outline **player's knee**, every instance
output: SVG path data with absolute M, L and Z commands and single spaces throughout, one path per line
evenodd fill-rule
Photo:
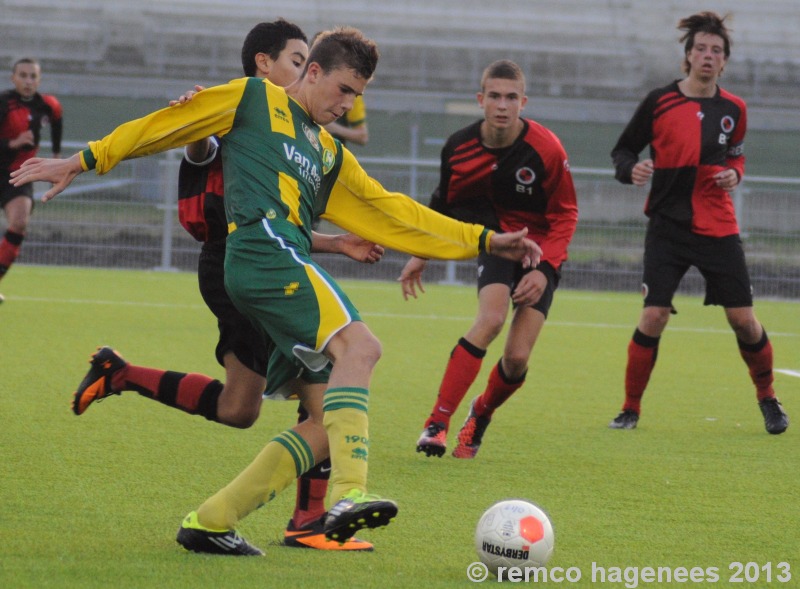
M 257 421 L 259 414 L 259 408 L 240 405 L 235 407 L 227 406 L 218 407 L 217 420 L 221 423 L 228 426 L 240 429 L 245 429 L 249 428 Z
M 485 334 L 489 341 L 493 341 L 501 332 L 505 323 L 506 315 L 502 313 L 486 313 L 480 315 L 479 322 L 481 331 Z
M 374 366 L 380 359 L 382 355 L 382 346 L 379 340 L 373 334 L 369 334 L 364 337 L 358 348 L 359 353 L 365 362 Z
M 511 353 L 505 355 L 503 359 L 503 370 L 508 378 L 512 380 L 518 380 L 527 371 L 528 354 L 521 354 Z

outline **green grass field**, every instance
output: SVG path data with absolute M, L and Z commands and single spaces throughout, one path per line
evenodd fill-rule
M 293 488 L 242 522 L 239 532 L 266 551 L 266 558 L 235 559 L 187 554 L 173 540 L 181 518 L 244 467 L 273 435 L 295 422 L 295 403 L 266 403 L 259 421 L 251 430 L 234 430 L 171 410 L 131 392 L 107 400 L 78 418 L 69 412 L 70 395 L 87 370 L 87 359 L 98 344 L 113 345 L 134 363 L 222 376 L 212 356 L 217 328 L 197 293 L 193 274 L 89 270 L 16 265 L 1 284 L 7 301 L 0 306 L 0 383 L 3 425 L 0 435 L 3 469 L 0 500 L 0 588 L 234 588 L 323 587 L 364 589 L 472 587 L 465 570 L 474 561 L 473 530 L 482 511 L 497 499 L 524 496 L 548 509 L 557 532 L 553 566 L 580 570 L 580 583 L 547 583 L 559 587 L 636 587 L 633 583 L 592 580 L 592 567 L 717 567 L 719 582 L 639 583 L 638 587 L 713 586 L 791 587 L 800 577 L 798 423 L 781 436 L 766 435 L 750 381 L 720 309 L 704 308 L 699 299 L 682 297 L 663 342 L 637 431 L 610 431 L 605 425 L 620 409 L 626 346 L 640 311 L 639 295 L 560 291 L 533 358 L 526 385 L 496 414 L 476 460 L 428 459 L 414 452 L 415 441 L 431 405 L 449 351 L 470 324 L 475 310 L 474 287 L 431 285 L 421 300 L 404 302 L 395 283 L 348 282 L 344 285 L 385 347 L 371 389 L 370 489 L 398 500 L 401 512 L 389 527 L 360 534 L 377 545 L 374 554 L 329 554 L 277 546 L 294 503 Z M 800 317 L 796 303 L 759 301 L 756 311 L 771 333 L 778 369 L 800 370 Z M 797 378 L 778 372 L 775 384 L 790 415 L 800 420 Z M 760 571 L 758 583 L 728 583 L 732 562 L 755 563 Z M 492 348 L 471 394 L 477 394 L 502 347 L 498 340 Z M 789 562 L 793 579 L 788 584 L 777 580 L 779 562 Z M 466 402 L 453 421 L 459 425 L 466 412 Z

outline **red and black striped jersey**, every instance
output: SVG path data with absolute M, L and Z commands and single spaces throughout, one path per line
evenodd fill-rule
M 185 158 L 181 161 L 179 173 L 178 204 L 179 222 L 197 241 L 206 242 L 224 240 L 228 233 L 228 228 L 223 199 L 224 191 L 221 151 L 217 146 L 210 162 L 192 163 Z
M 52 95 L 36 93 L 30 100 L 23 100 L 19 93 L 12 89 L 0 93 L 0 169 L 10 172 L 19 168 L 23 162 L 35 156 L 39 148 L 42 127 L 49 124 L 53 152 L 60 154 L 63 128 L 62 116 L 63 112 L 62 107 L 58 100 Z M 21 149 L 9 149 L 9 141 L 14 139 L 27 130 L 33 131 L 34 145 Z
M 477 223 L 505 231 L 515 231 L 527 226 L 529 232 L 528 236 L 539 244 L 543 251 L 542 261 L 557 269 L 567 258 L 567 249 L 576 228 L 578 213 L 576 194 L 566 152 L 556 135 L 540 124 L 530 119 L 523 119 L 524 128 L 517 140 L 509 147 L 496 149 L 484 147 L 480 135 L 481 120 L 452 134 L 443 147 L 441 155 L 440 184 L 431 202 L 431 208 L 463 221 Z
M 742 99 L 718 87 L 715 96 L 708 98 L 692 98 L 684 96 L 676 81 L 667 86 L 652 91 L 640 104 L 611 153 L 618 181 L 631 184 L 631 173 L 641 151 L 648 145 L 654 165 L 651 188 L 645 207 L 647 216 L 660 215 L 669 218 L 701 235 L 720 237 L 739 233 L 734 207 L 730 194 L 716 185 L 713 175 L 725 169 L 734 169 L 741 179 L 744 173 L 745 158 L 743 149 L 746 130 L 746 105 Z

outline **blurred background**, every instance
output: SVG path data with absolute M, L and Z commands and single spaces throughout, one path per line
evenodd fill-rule
M 735 197 L 757 296 L 800 298 L 800 175 L 796 145 L 800 123 L 800 11 L 796 0 L 737 0 L 699 2 L 692 0 L 396 0 L 390 2 L 294 0 L 290 2 L 243 0 L 104 0 L 0 0 L 0 67 L 9 68 L 21 56 L 37 57 L 43 68 L 42 92 L 55 94 L 65 107 L 65 156 L 111 131 L 116 125 L 159 108 L 196 84 L 213 85 L 241 76 L 240 48 L 245 35 L 255 23 L 282 17 L 297 23 L 310 35 L 336 25 L 353 25 L 378 42 L 382 60 L 366 94 L 370 144 L 352 148 L 366 169 L 387 187 L 426 202 L 438 179 L 438 152 L 447 135 L 481 116 L 474 99 L 483 67 L 503 57 L 516 61 L 526 73 L 529 102 L 524 114 L 553 128 L 567 148 L 577 184 L 581 218 L 562 285 L 569 288 L 639 290 L 645 192 L 613 182 L 609 152 L 637 104 L 649 90 L 682 76 L 678 19 L 704 9 L 728 15 L 734 45 L 721 84 L 748 101 L 747 179 Z M 38 206 L 19 263 L 83 265 L 192 270 L 195 266 L 198 247 L 175 221 L 176 169 L 182 153 L 178 151 L 128 163 L 102 178 L 88 175 L 55 202 Z M 323 261 L 336 276 L 394 279 L 405 258 L 394 254 L 376 267 L 366 268 L 333 259 Z M 433 268 L 439 280 L 472 282 L 473 263 L 441 264 Z M 685 292 L 699 292 L 702 281 L 692 273 L 682 285 Z

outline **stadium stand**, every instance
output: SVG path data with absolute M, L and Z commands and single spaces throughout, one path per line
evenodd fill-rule
M 342 0 L 332 3 L 315 0 L 296 0 L 290 3 L 267 0 L 170 0 L 107 0 L 102 3 L 79 0 L 2 0 L 0 65 L 26 53 L 40 57 L 48 71 L 75 76 L 122 75 L 146 79 L 165 78 L 218 81 L 238 76 L 238 53 L 242 37 L 254 22 L 282 16 L 300 23 L 309 34 L 336 24 L 356 25 L 378 41 L 382 51 L 382 65 L 373 89 L 452 93 L 474 92 L 476 78 L 485 64 L 499 57 L 513 58 L 526 70 L 531 95 L 572 98 L 634 99 L 655 84 L 680 75 L 678 33 L 674 27 L 679 17 L 698 9 L 695 1 L 683 0 L 656 3 L 645 0 L 536 0 L 498 0 L 488 3 L 483 0 L 398 0 L 391 3 L 368 3 L 363 0 Z M 707 2 L 706 8 L 732 13 L 735 47 L 725 84 L 754 104 L 799 106 L 795 90 L 800 79 L 800 14 L 793 0 Z

